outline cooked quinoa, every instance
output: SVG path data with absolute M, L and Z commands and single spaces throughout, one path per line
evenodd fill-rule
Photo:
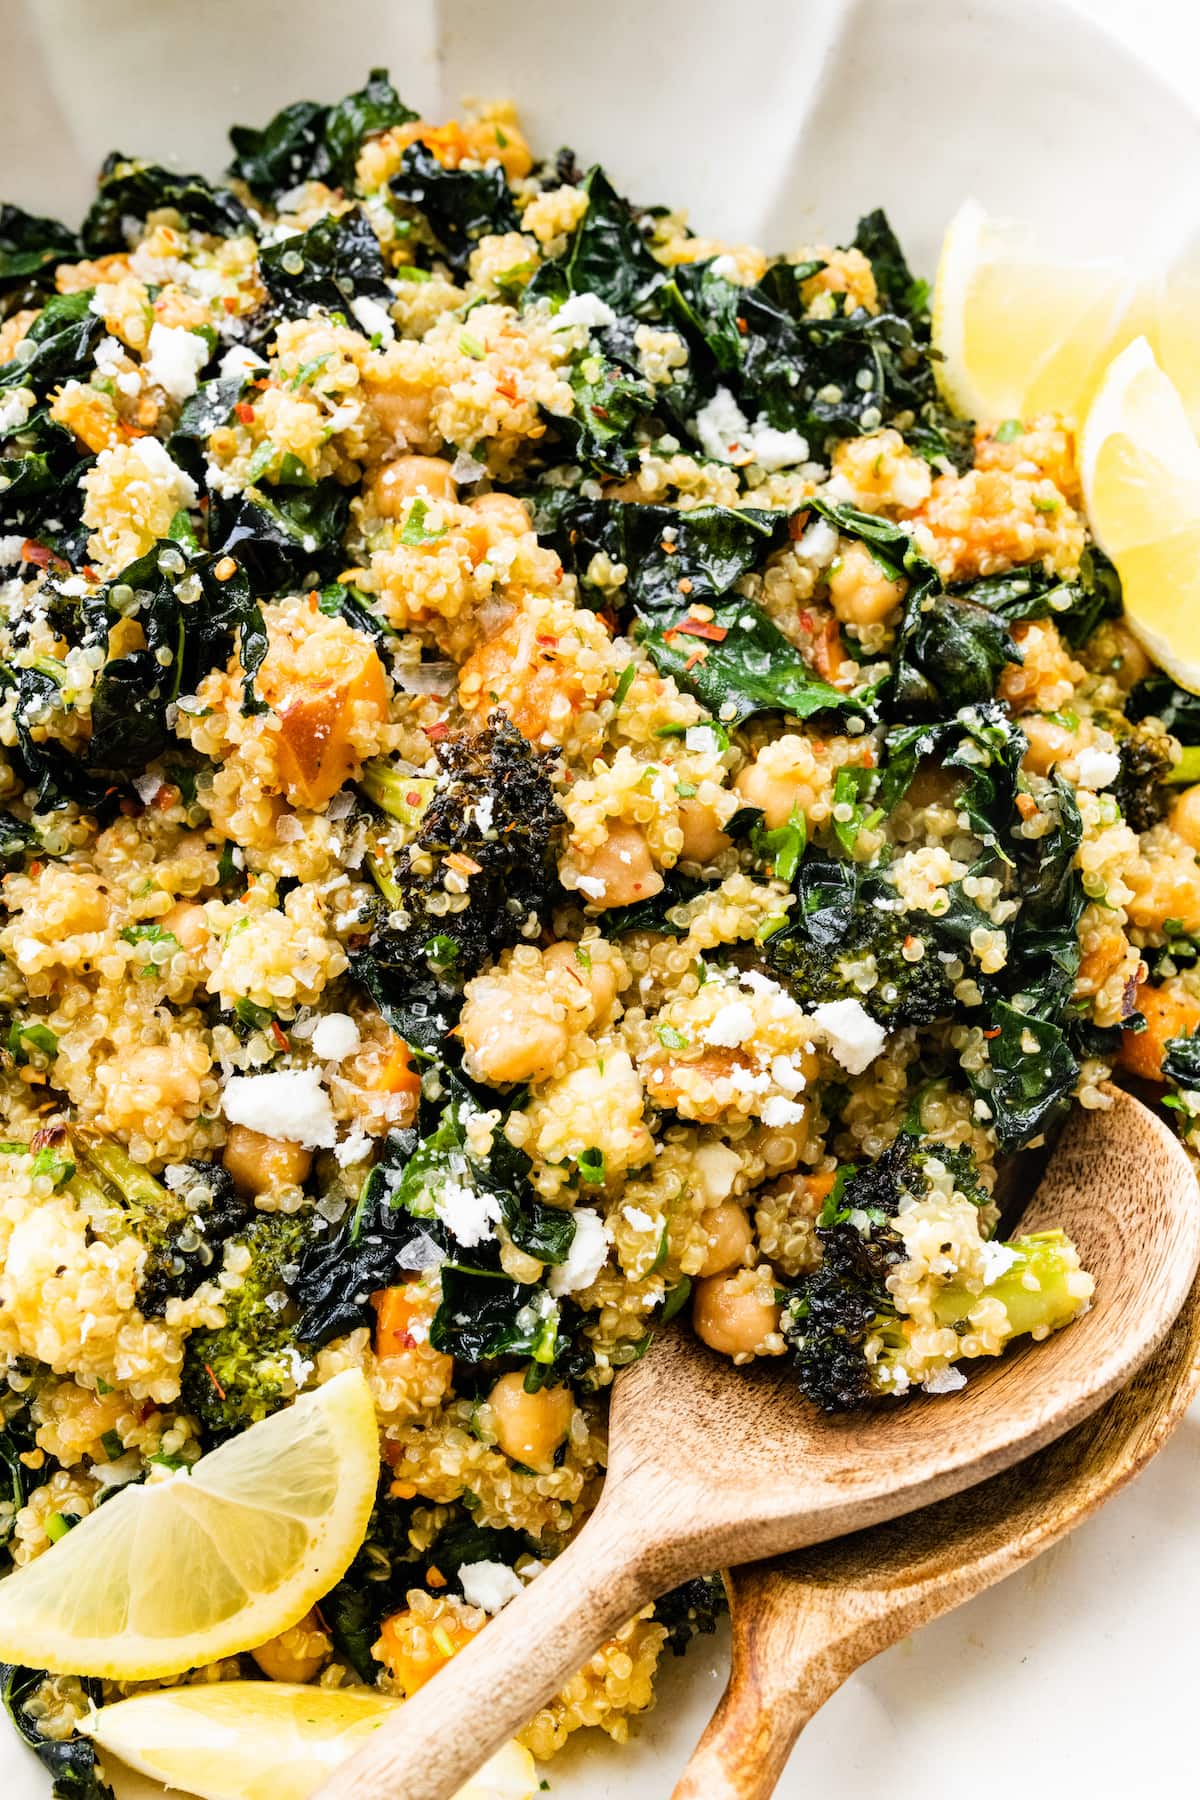
M 937 399 L 925 296 L 879 212 L 843 248 L 800 246 L 779 257 L 693 235 L 682 214 L 634 207 L 569 151 L 538 163 L 508 106 L 437 126 L 412 116 L 378 70 L 358 95 L 237 130 L 226 186 L 114 155 L 81 231 L 0 209 L 0 1005 L 0 1350 L 6 1378 L 2 1536 L 15 1565 L 39 1555 L 116 1487 L 180 1465 L 348 1367 L 367 1376 L 381 1424 L 380 1494 L 365 1545 L 322 1607 L 266 1647 L 183 1679 L 254 1675 L 415 1691 L 579 1529 L 603 1483 L 606 1389 L 677 1312 L 734 1362 L 786 1357 L 813 1403 L 833 1408 L 961 1386 L 963 1364 L 1070 1323 L 1093 1287 L 1060 1233 L 1004 1242 L 992 1191 L 998 1162 L 1044 1140 L 1072 1104 L 1102 1109 L 1113 1065 L 1170 1085 L 1183 1129 L 1200 1140 L 1200 787 L 1200 704 L 1155 671 L 1122 620 L 1119 584 L 1081 517 L 1072 420 L 958 421 Z M 623 1740 L 664 1651 L 713 1626 L 719 1588 L 692 1582 L 630 1622 L 527 1728 L 539 1758 L 586 1725 Z M 32 1675 L 9 1687 L 9 1704 L 51 1759 L 98 1685 Z

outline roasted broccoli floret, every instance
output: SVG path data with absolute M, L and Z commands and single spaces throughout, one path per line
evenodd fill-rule
M 367 792 L 381 809 L 415 829 L 414 838 L 393 857 L 374 856 L 370 865 L 388 913 L 369 946 L 377 962 L 399 974 L 427 979 L 431 970 L 445 986 L 459 987 L 489 959 L 520 938 L 531 916 L 540 916 L 556 886 L 556 851 L 565 831 L 566 819 L 557 805 L 549 772 L 553 756 L 535 750 L 498 710 L 484 729 L 436 745 L 441 772 L 434 785 L 373 763 L 363 780 Z
M 138 1288 L 138 1309 L 147 1317 L 162 1317 L 168 1298 L 188 1296 L 211 1273 L 219 1271 L 221 1243 L 247 1216 L 247 1206 L 235 1193 L 230 1175 L 219 1164 L 202 1161 L 181 1165 L 181 1178 L 169 1187 L 136 1163 L 120 1145 L 90 1133 L 76 1130 L 69 1137 L 76 1170 L 69 1184 L 73 1196 L 87 1207 L 93 1230 L 113 1239 L 131 1231 L 148 1250 Z
M 925 1026 L 953 1014 L 955 1002 L 936 940 L 922 916 L 901 910 L 894 894 L 881 882 L 864 882 L 862 897 L 846 917 L 835 941 L 823 941 L 823 934 L 812 932 L 810 919 L 803 915 L 767 940 L 764 947 L 768 964 L 804 1006 L 849 998 L 859 1000 L 878 1021 L 891 1029 L 906 1025 Z
M 851 1172 L 830 1194 L 816 1231 L 823 1257 L 817 1269 L 799 1280 L 784 1308 L 783 1331 L 795 1359 L 804 1395 L 829 1412 L 852 1409 L 880 1396 L 902 1394 L 919 1384 L 936 1393 L 960 1385 L 949 1369 L 959 1359 L 997 1353 L 1010 1339 L 1029 1333 L 1041 1337 L 1071 1321 L 1088 1302 L 1093 1284 L 1080 1268 L 1078 1255 L 1061 1232 L 1043 1232 L 1000 1244 L 986 1239 L 990 1213 L 971 1153 L 918 1142 L 902 1132 L 879 1160 Z
M 719 1575 L 709 1575 L 685 1582 L 659 1598 L 654 1607 L 654 1620 L 667 1628 L 667 1642 L 675 1655 L 683 1655 L 695 1635 L 707 1635 L 713 1633 L 728 1604 L 724 1586 Z
M 1172 741 L 1155 720 L 1143 720 L 1116 741 L 1121 770 L 1109 790 L 1117 801 L 1127 823 L 1139 834 L 1150 829 L 1164 816 L 1172 797 L 1171 789 L 1162 785 L 1172 779 L 1174 768 Z
M 194 1330 L 186 1339 L 180 1403 L 212 1434 L 224 1437 L 266 1417 L 294 1392 L 297 1354 L 291 1293 L 307 1231 L 306 1220 L 299 1214 L 259 1213 L 235 1240 L 249 1252 L 250 1262 L 240 1286 L 225 1290 L 221 1298 L 226 1320 L 220 1328 Z

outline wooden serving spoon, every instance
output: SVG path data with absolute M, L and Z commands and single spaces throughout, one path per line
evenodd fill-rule
M 598 1507 L 568 1548 L 320 1789 L 321 1800 L 446 1800 L 495 1748 L 522 1727 L 613 1632 L 650 1600 L 684 1578 L 831 1539 L 941 1500 L 1008 1467 L 1075 1427 L 1127 1382 L 1164 1338 L 1184 1303 L 1200 1260 L 1200 1196 L 1187 1156 L 1171 1132 L 1136 1100 L 1113 1089 L 1108 1110 L 1075 1113 L 1065 1128 L 1021 1225 L 1028 1231 L 1063 1226 L 1098 1283 L 1091 1312 L 1051 1339 L 974 1367 L 964 1392 L 830 1419 L 801 1399 L 791 1369 L 773 1361 L 740 1371 L 682 1331 L 669 1331 L 614 1386 L 609 1471 Z
M 1196 1283 L 1165 1344 L 1114 1399 L 1066 1436 L 1010 1470 L 931 1508 L 784 1559 L 731 1570 L 727 1576 L 732 1616 L 732 1666 L 726 1690 L 671 1800 L 768 1800 L 802 1728 L 853 1671 L 918 1627 L 948 1612 L 1031 1560 L 1087 1518 L 1144 1468 L 1179 1425 L 1200 1384 L 1200 1281 Z

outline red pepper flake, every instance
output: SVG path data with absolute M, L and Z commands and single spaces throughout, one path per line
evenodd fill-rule
M 265 391 L 270 387 L 270 379 L 265 377 L 255 379 L 252 385 L 258 390 Z
M 697 664 L 701 665 L 707 660 L 708 652 L 704 647 L 698 647 L 687 659 L 684 666 L 684 673 L 690 672 Z
M 50 548 L 30 539 L 26 539 L 21 546 L 21 561 L 40 567 L 44 569 L 53 566 L 59 569 L 69 569 L 69 564 Z
M 736 324 L 740 334 L 747 335 L 749 329 L 747 321 L 743 316 L 736 317 Z
M 722 643 L 728 635 L 728 629 L 711 621 L 703 620 L 688 616 L 670 628 L 664 635 L 668 640 L 677 634 L 695 637 L 714 643 Z
M 555 636 L 547 635 L 537 635 L 536 639 L 537 645 L 547 648 L 557 648 L 559 639 Z
M 156 791 L 152 803 L 158 810 L 168 810 L 180 795 L 180 790 L 175 786 L 164 783 Z
M 982 1035 L 987 1040 L 991 1040 L 1000 1036 L 1002 1028 L 998 1026 L 984 1031 Z
M 455 851 L 446 856 L 446 865 L 459 874 L 468 876 L 481 872 L 481 866 L 474 859 L 463 853 Z
M 217 1379 L 210 1365 L 206 1363 L 203 1366 L 218 1396 L 224 1401 L 227 1397 L 226 1393 Z
M 405 795 L 405 800 L 408 805 L 415 808 L 420 807 L 422 803 L 422 796 L 419 791 L 413 790 Z
M 237 310 L 238 301 L 236 295 L 227 295 L 222 297 L 222 304 L 227 313 L 233 314 Z
M 35 878 L 41 873 L 44 866 L 40 859 L 35 859 L 31 863 L 29 869 L 29 874 Z
M 665 538 L 660 541 L 660 548 L 665 554 L 672 555 L 678 553 L 677 544 L 672 540 Z
M 447 721 L 441 719 L 425 729 L 425 735 L 430 741 L 437 742 L 442 740 L 448 735 L 449 727 Z
M 271 1023 L 271 1034 L 279 1050 L 285 1052 L 290 1049 L 290 1043 L 287 1035 L 282 1029 L 278 1021 L 273 1019 Z
M 237 417 L 241 423 L 248 426 L 254 422 L 255 414 L 253 406 L 245 402 L 238 402 L 234 409 Z
M 811 612 L 806 609 L 799 611 L 798 617 L 798 621 L 802 629 L 810 634 L 815 632 L 816 628 L 814 618 Z

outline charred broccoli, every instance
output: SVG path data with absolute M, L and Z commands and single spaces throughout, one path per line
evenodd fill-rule
M 198 1161 L 183 1166 L 187 1176 L 169 1188 L 133 1160 L 118 1143 L 78 1130 L 70 1134 L 74 1173 L 69 1184 L 73 1196 L 87 1208 L 93 1230 L 116 1237 L 131 1231 L 147 1249 L 138 1289 L 138 1307 L 145 1317 L 161 1317 L 170 1298 L 185 1297 L 220 1267 L 219 1246 L 247 1217 L 247 1205 L 235 1194 L 231 1178 L 220 1164 Z
M 531 916 L 540 916 L 556 886 L 556 851 L 567 823 L 556 802 L 549 771 L 553 756 L 534 749 L 498 710 L 484 729 L 436 745 L 440 774 L 435 784 L 403 776 L 378 764 L 369 767 L 363 786 L 380 809 L 416 828 L 414 838 L 393 858 L 374 858 L 371 869 L 389 913 L 371 940 L 370 951 L 376 962 L 402 976 L 427 981 L 431 971 L 445 987 L 460 987 L 490 958 L 519 939 Z
M 667 1628 L 667 1642 L 676 1656 L 683 1655 L 694 1636 L 713 1634 L 728 1604 L 723 1583 L 719 1575 L 709 1575 L 688 1581 L 664 1594 L 655 1604 L 654 1620 Z
M 1117 801 L 1126 822 L 1138 834 L 1151 829 L 1165 815 L 1172 793 L 1162 785 L 1172 779 L 1173 765 L 1171 740 L 1154 721 L 1144 720 L 1133 727 L 1116 741 L 1121 770 L 1109 790 Z
M 1002 1244 L 986 1241 L 987 1199 L 970 1152 L 925 1146 L 903 1132 L 876 1162 L 849 1171 L 829 1197 L 816 1230 L 823 1260 L 796 1284 L 783 1310 L 783 1332 L 795 1359 L 804 1396 L 829 1412 L 855 1408 L 880 1395 L 901 1394 L 918 1383 L 938 1392 L 959 1384 L 947 1372 L 960 1357 L 995 1353 L 1005 1341 L 1032 1331 L 1043 1336 L 1073 1319 L 1090 1297 L 1092 1282 L 1081 1270 L 1077 1253 L 1060 1232 L 1039 1233 Z
M 226 1291 L 222 1298 L 226 1323 L 219 1328 L 195 1330 L 186 1338 L 180 1402 L 210 1434 L 227 1436 L 268 1415 L 291 1396 L 295 1386 L 297 1355 L 291 1289 L 307 1233 L 303 1216 L 259 1212 L 236 1241 L 249 1252 L 250 1262 L 240 1286 Z
M 903 909 L 894 891 L 878 877 L 862 874 L 852 864 L 810 854 L 799 867 L 798 904 L 789 923 L 764 942 L 766 961 L 802 1004 L 812 1005 L 845 998 L 857 999 L 889 1030 L 904 1025 L 925 1026 L 954 1013 L 954 997 L 932 933 L 920 929 L 929 922 Z

